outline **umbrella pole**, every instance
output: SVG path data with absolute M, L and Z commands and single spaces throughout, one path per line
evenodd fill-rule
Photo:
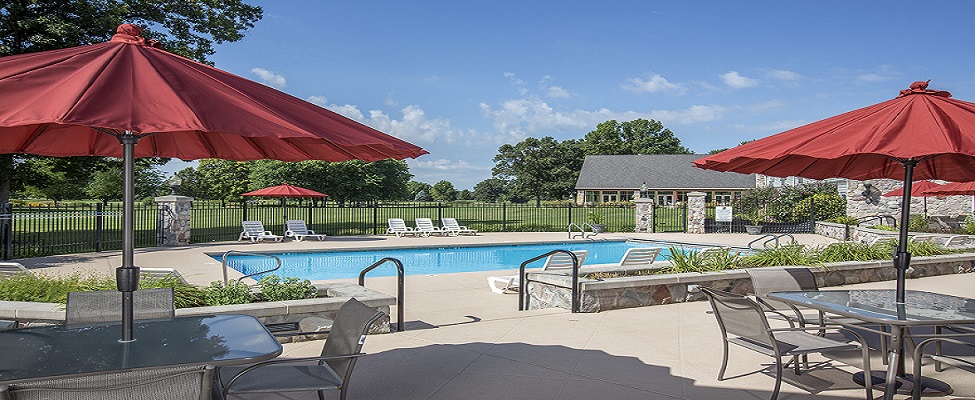
M 139 269 L 134 264 L 134 214 L 135 154 L 135 145 L 140 139 L 127 130 L 123 135 L 117 137 L 123 146 L 123 205 L 122 266 L 116 269 L 117 287 L 122 294 L 122 342 L 128 342 L 133 341 L 133 292 L 138 289 L 139 275 Z
M 910 206 L 913 177 L 913 171 L 918 161 L 909 159 L 901 162 L 905 169 L 904 188 L 902 196 L 901 223 L 899 231 L 898 245 L 893 262 L 896 269 L 896 283 L 895 300 L 899 310 L 904 307 L 906 295 L 906 273 L 910 265 L 911 256 L 907 249 L 910 218 Z M 889 365 L 888 373 L 895 372 L 896 376 L 903 377 L 905 373 L 904 356 L 903 358 L 904 346 L 900 327 L 893 325 L 891 330 L 892 334 Z M 895 392 L 895 387 L 886 387 L 887 393 Z

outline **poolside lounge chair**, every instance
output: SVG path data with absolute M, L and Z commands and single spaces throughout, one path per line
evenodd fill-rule
M 487 278 L 490 289 L 496 293 L 503 294 L 509 291 L 517 291 L 520 287 L 520 277 L 516 275 L 508 276 L 492 276 Z M 571 270 L 573 267 L 573 262 L 571 257 L 564 253 L 556 253 L 547 258 L 541 270 L 544 271 Z M 581 266 L 588 254 L 588 250 L 574 250 L 576 256 L 580 265 Z
M 975 237 L 968 235 L 956 235 L 948 237 L 944 242 L 943 246 L 947 248 L 964 248 L 975 247 Z
M 285 234 L 286 237 L 291 237 L 300 242 L 305 238 L 309 237 L 318 238 L 320 241 L 325 240 L 326 234 L 317 234 L 312 230 L 308 229 L 305 220 L 288 220 L 286 223 L 287 230 Z
M 442 235 L 443 231 L 439 228 L 435 226 L 430 218 L 416 218 L 416 226 L 413 231 L 418 235 L 423 236 L 429 236 L 433 234 Z
M 400 218 L 389 218 L 387 222 L 388 222 L 388 227 L 386 233 L 387 235 L 394 234 L 398 237 L 406 236 L 407 234 L 416 236 L 416 232 L 411 227 L 407 226 L 404 220 Z
M 464 226 L 459 225 L 455 218 L 441 218 L 442 225 L 441 231 L 448 234 L 452 236 L 457 236 L 460 234 L 466 234 L 477 235 L 477 231 Z
M 649 247 L 645 248 L 631 248 L 627 250 L 620 261 L 616 263 L 596 264 L 591 266 L 607 267 L 610 266 L 626 269 L 641 269 L 650 268 L 662 250 L 660 247 Z
M 349 383 L 357 358 L 364 355 L 361 350 L 370 327 L 374 322 L 385 314 L 352 298 L 340 307 L 322 350 L 321 356 L 292 359 L 279 358 L 247 366 L 222 367 L 217 370 L 216 389 L 214 393 L 225 399 L 227 395 L 250 393 L 263 394 L 302 391 L 317 391 L 320 399 L 325 399 L 324 390 L 340 390 L 339 399 L 346 399 Z
M 283 239 L 282 236 L 276 235 L 264 229 L 264 227 L 261 221 L 242 221 L 242 231 L 238 239 L 238 241 L 244 240 L 245 238 L 250 239 L 251 243 L 256 243 L 260 241 L 270 239 L 279 242 Z
M 0 262 L 0 276 L 12 276 L 21 274 L 34 275 L 31 271 L 19 263 L 13 262 Z

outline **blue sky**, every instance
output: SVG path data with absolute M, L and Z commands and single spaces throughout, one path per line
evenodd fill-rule
M 432 184 L 445 179 L 464 190 L 489 177 L 498 146 L 532 137 L 552 136 L 558 140 L 579 139 L 605 120 L 657 119 L 674 132 L 684 146 L 698 153 L 724 148 L 895 97 L 913 81 L 931 79 L 931 89 L 951 91 L 956 98 L 975 102 L 975 52 L 971 43 L 975 1 L 806 1 L 419 1 L 246 1 L 264 7 L 264 16 L 242 41 L 218 45 L 212 59 L 218 68 L 264 83 L 421 146 L 431 153 L 409 162 L 415 180 Z M 176 162 L 166 168 L 170 171 L 187 164 Z

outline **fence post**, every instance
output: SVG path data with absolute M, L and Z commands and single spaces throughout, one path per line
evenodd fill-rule
M 12 203 L 7 203 L 0 206 L 0 247 L 2 247 L 2 257 L 4 260 L 8 260 L 12 258 L 12 230 L 13 220 Z
M 243 212 L 242 211 L 243 215 L 242 221 L 246 221 L 249 220 L 248 217 L 248 211 L 247 202 L 246 200 L 242 200 Z
M 506 204 L 508 203 L 502 203 L 502 232 L 506 232 L 507 230 L 506 225 L 507 227 L 506 208 Z
M 634 199 L 635 207 L 634 206 L 635 213 L 635 232 L 651 233 L 654 229 L 653 216 L 653 199 L 645 197 Z
M 568 219 L 568 223 L 565 225 L 567 226 L 571 226 L 572 222 L 572 203 L 571 199 L 568 203 L 567 201 Z
M 686 216 L 685 230 L 687 233 L 698 234 L 705 234 L 706 204 L 706 193 L 694 191 L 687 194 L 687 201 L 685 205 L 685 218 Z
M 378 211 L 379 207 L 378 202 L 373 202 L 373 235 L 378 235 L 379 230 L 378 221 Z
M 443 207 L 443 203 L 441 202 L 439 202 L 437 203 L 438 207 L 438 222 L 442 221 Z
M 95 252 L 102 252 L 103 230 L 103 203 L 98 203 L 96 206 L 96 221 L 95 244 Z

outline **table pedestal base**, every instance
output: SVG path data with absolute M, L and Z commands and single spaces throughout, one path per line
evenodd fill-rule
M 921 396 L 943 396 L 951 394 L 953 391 L 948 383 L 932 378 L 922 376 L 921 381 L 922 389 Z M 897 394 L 902 394 L 911 395 L 913 388 L 913 374 L 908 374 L 902 377 L 897 377 L 896 386 Z M 885 389 L 886 375 L 886 371 L 881 371 L 871 371 L 873 385 L 874 390 L 878 390 L 882 391 Z M 864 372 L 858 372 L 853 375 L 853 381 L 860 385 L 864 384 Z

